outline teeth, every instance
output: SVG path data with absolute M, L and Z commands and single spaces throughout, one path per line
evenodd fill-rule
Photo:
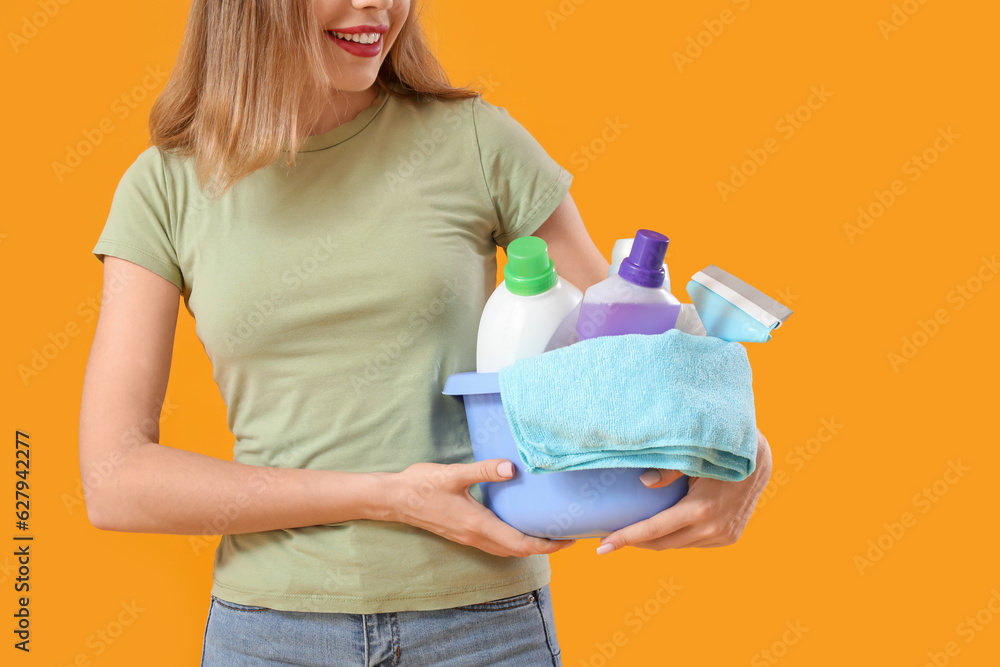
M 362 44 L 372 44 L 378 41 L 381 37 L 380 33 L 371 33 L 349 34 L 337 32 L 332 33 L 339 38 L 347 41 L 351 41 Z

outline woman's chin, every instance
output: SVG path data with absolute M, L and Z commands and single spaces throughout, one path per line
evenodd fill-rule
M 355 73 L 345 76 L 345 72 L 341 71 L 331 78 L 335 83 L 335 90 L 347 93 L 368 91 L 374 85 L 377 77 L 377 69 L 369 73 Z

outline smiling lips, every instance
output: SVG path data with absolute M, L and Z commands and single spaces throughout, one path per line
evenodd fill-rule
M 388 31 L 388 26 L 382 25 L 376 26 L 362 25 L 340 30 L 325 30 L 328 37 L 344 50 L 353 55 L 364 57 L 375 57 L 381 53 L 384 34 Z
M 381 36 L 380 33 L 375 32 L 369 33 L 357 33 L 353 34 L 347 33 L 342 33 L 335 31 L 329 31 L 336 37 L 340 39 L 352 41 L 356 43 L 367 44 L 371 44 L 379 40 Z

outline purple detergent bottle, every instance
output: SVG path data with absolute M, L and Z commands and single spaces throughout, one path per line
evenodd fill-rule
M 609 335 L 636 334 L 661 334 L 674 327 L 682 305 L 664 285 L 665 277 L 663 266 L 669 240 L 666 236 L 652 230 L 640 229 L 635 236 L 629 256 L 623 260 L 617 273 L 589 288 L 584 295 L 577 324 L 577 332 L 580 340 Z

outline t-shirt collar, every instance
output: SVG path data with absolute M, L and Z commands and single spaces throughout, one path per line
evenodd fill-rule
M 374 119 L 384 106 L 390 96 L 385 89 L 379 86 L 377 90 L 377 97 L 371 106 L 359 112 L 355 118 L 342 124 L 323 134 L 310 136 L 305 139 L 297 152 L 311 152 L 326 149 L 343 142 L 359 133 Z

